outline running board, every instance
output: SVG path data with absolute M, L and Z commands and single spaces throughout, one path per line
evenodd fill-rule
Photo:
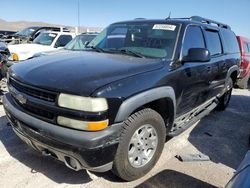
M 217 107 L 218 102 L 219 101 L 215 100 L 207 106 L 202 110 L 197 113 L 196 115 L 185 120 L 185 122 L 179 123 L 179 125 L 175 123 L 173 127 L 169 133 L 168 136 L 172 137 L 176 136 L 180 134 L 184 131 L 186 130 L 198 121 L 207 115 L 213 110 Z

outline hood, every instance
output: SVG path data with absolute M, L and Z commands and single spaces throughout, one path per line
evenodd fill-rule
M 11 76 L 24 83 L 37 87 L 53 91 L 80 95 L 85 96 L 89 96 L 97 89 L 112 82 L 138 74 L 157 69 L 163 67 L 163 62 L 159 59 L 138 58 L 125 55 L 110 54 L 94 52 L 73 52 L 67 51 L 58 55 L 45 56 L 18 63 L 11 67 L 10 72 Z
M 42 52 L 36 53 L 32 56 L 35 57 L 40 57 L 50 55 L 58 55 L 66 52 L 70 50 L 63 49 L 59 49 L 57 50 L 53 50 Z
M 10 53 L 16 53 L 18 56 L 20 61 L 21 60 L 25 60 L 31 57 L 36 53 L 40 52 L 49 51 L 56 49 L 50 46 L 37 44 L 33 43 L 28 43 L 30 44 L 20 44 L 10 45 L 8 46 Z

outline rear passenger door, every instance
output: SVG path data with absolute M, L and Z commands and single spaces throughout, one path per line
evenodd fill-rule
M 211 59 L 209 67 L 210 66 L 211 67 L 210 78 L 208 88 L 209 86 L 209 98 L 215 97 L 217 95 L 221 92 L 224 87 L 224 79 L 226 76 L 228 68 L 223 54 L 222 43 L 220 35 L 218 30 L 214 29 L 207 29 L 204 31 L 205 35 L 207 49 L 210 51 Z

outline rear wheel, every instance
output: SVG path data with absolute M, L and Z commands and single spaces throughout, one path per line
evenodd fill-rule
M 225 110 L 228 105 L 231 98 L 232 91 L 233 87 L 233 82 L 231 78 L 229 78 L 226 84 L 226 90 L 224 94 L 219 98 L 219 102 L 217 108 L 217 110 L 221 111 Z
M 137 112 L 130 116 L 124 123 L 122 134 L 120 138 L 120 142 L 118 147 L 116 156 L 114 161 L 113 170 L 114 173 L 121 178 L 127 181 L 131 181 L 137 179 L 141 177 L 150 171 L 158 160 L 160 156 L 164 146 L 166 134 L 165 124 L 163 118 L 155 111 L 151 109 L 144 109 Z

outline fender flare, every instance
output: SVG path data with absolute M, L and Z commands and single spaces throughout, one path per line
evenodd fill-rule
M 160 87 L 148 90 L 131 97 L 125 100 L 121 105 L 116 116 L 115 121 L 116 122 L 120 122 L 126 120 L 133 111 L 142 106 L 153 101 L 164 98 L 168 98 L 172 100 L 174 107 L 174 117 L 176 113 L 176 100 L 175 93 L 172 87 L 168 86 L 162 86 L 164 87 Z

